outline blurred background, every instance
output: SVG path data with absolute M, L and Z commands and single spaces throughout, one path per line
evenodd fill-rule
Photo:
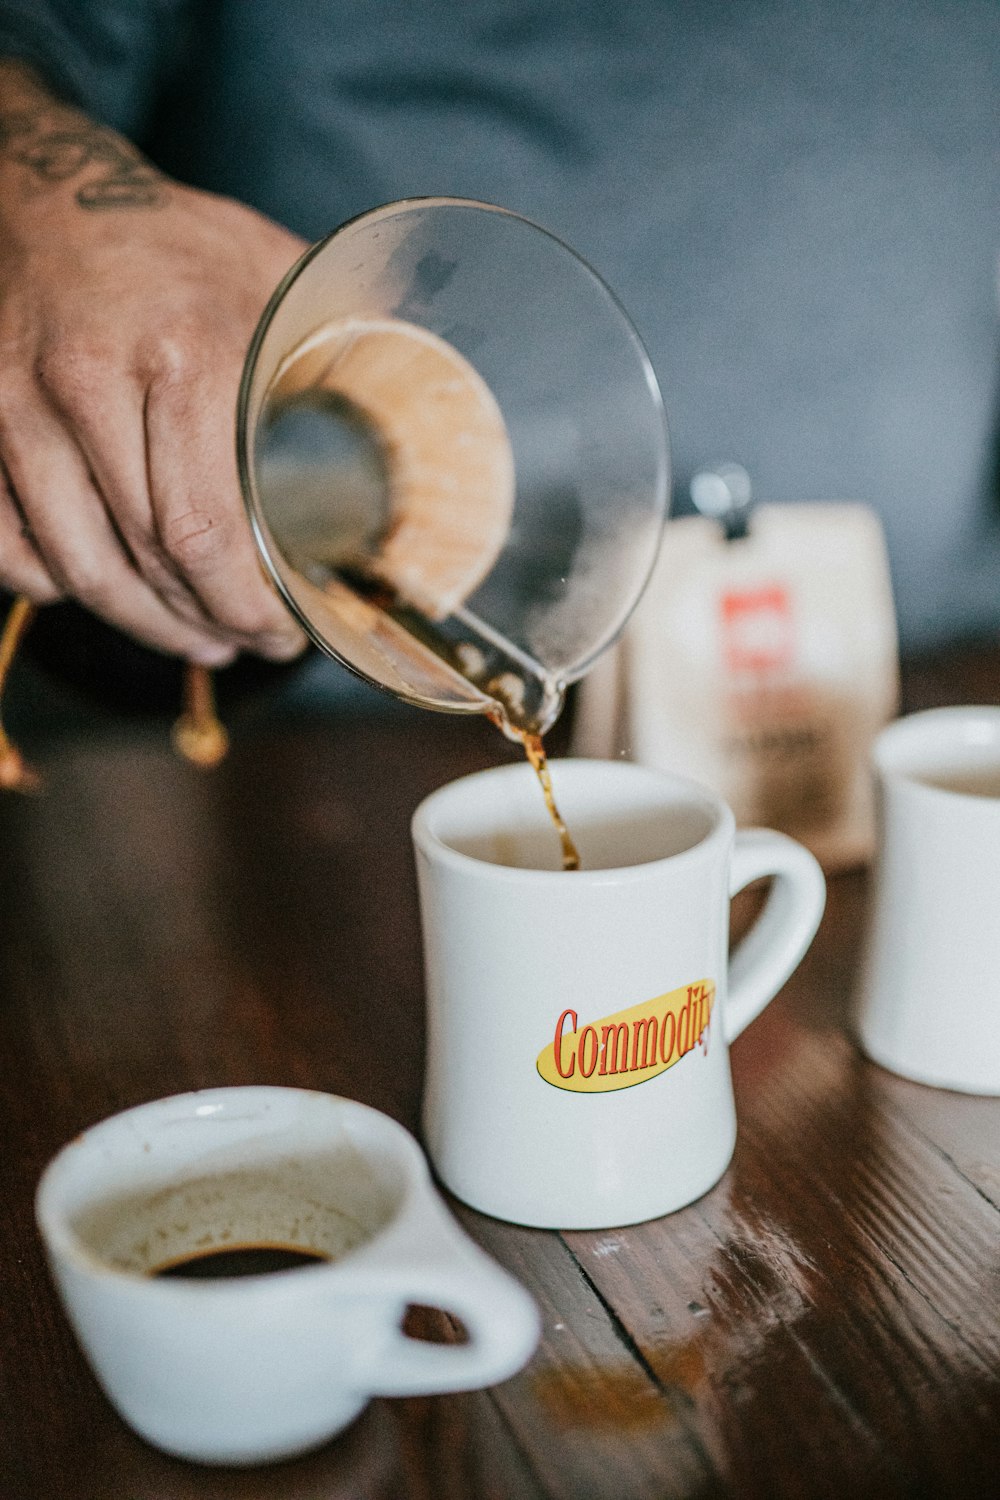
M 688 481 L 698 468 L 727 459 L 746 466 L 761 501 L 861 499 L 877 510 L 886 530 L 904 652 L 1000 632 L 1000 351 L 997 274 L 1000 245 L 1000 6 L 993 0 L 638 0 L 616 7 L 603 0 L 356 0 L 350 7 L 319 0 L 220 0 L 204 3 L 43 4 L 48 28 L 32 46 L 92 112 L 129 133 L 165 168 L 188 181 L 245 199 L 312 239 L 371 205 L 401 196 L 444 193 L 492 199 L 536 220 L 573 245 L 615 288 L 645 341 L 665 397 L 672 439 L 676 511 L 688 509 Z M 309 694 L 341 693 L 345 675 L 333 664 L 315 662 L 299 680 Z M 0 44 L 30 34 L 29 7 L 3 5 Z

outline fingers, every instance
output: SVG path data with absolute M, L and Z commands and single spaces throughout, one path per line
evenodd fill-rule
M 39 601 L 65 591 L 111 623 L 155 647 L 212 666 L 222 665 L 244 648 L 281 660 L 298 654 L 305 640 L 263 576 L 239 495 L 233 435 L 235 400 L 220 392 L 219 372 L 199 373 L 196 359 L 179 359 L 176 342 L 163 339 L 154 376 L 121 374 L 111 351 L 59 349 L 58 357 L 36 361 L 37 384 L 26 393 L 8 391 L 0 404 L 0 449 L 17 475 L 11 486 L 20 500 L 7 525 L 0 507 L 0 569 L 9 550 L 8 584 L 28 578 L 34 560 L 31 596 Z
M 170 565 L 158 543 L 149 495 L 144 426 L 144 393 L 137 379 L 117 373 L 113 351 L 92 350 L 76 353 L 64 348 L 58 360 L 40 362 L 37 371 L 44 393 L 83 454 L 92 479 L 132 564 L 170 611 L 193 626 L 212 633 L 212 623 L 188 586 Z
M 21 510 L 5 470 L 0 464 L 0 583 L 11 593 L 24 595 L 37 604 L 51 603 L 61 597 L 61 590 L 46 567 L 35 545 L 30 528 Z
M 213 634 L 182 619 L 162 601 L 136 569 L 126 551 L 90 473 L 83 454 L 55 412 L 34 393 L 12 398 L 10 392 L 0 407 L 0 446 L 10 487 L 17 500 L 35 550 L 48 577 L 59 591 L 76 599 L 104 619 L 152 647 L 214 666 L 232 659 L 233 647 Z
M 206 371 L 180 352 L 173 367 L 161 367 L 148 383 L 145 416 L 150 498 L 157 536 L 165 556 L 197 597 L 208 616 L 231 637 L 264 656 L 285 660 L 301 651 L 305 639 L 264 576 L 240 496 L 235 453 L 234 420 L 239 367 L 233 360 L 230 382 L 218 371 Z

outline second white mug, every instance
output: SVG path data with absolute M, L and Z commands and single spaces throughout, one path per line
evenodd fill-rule
M 856 1003 L 856 1026 L 862 1047 L 875 1062 L 914 1081 L 965 1092 L 1000 1095 L 1000 706 L 945 707 L 903 717 L 882 732 L 873 749 L 878 795 L 878 843 Z

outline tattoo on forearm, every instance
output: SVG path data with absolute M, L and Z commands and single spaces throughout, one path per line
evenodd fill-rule
M 75 200 L 87 211 L 158 207 L 169 195 L 164 178 L 127 142 L 112 131 L 88 122 L 54 123 L 51 113 L 40 110 L 0 114 L 0 154 L 18 162 L 32 173 L 41 185 L 49 186 L 76 181 Z

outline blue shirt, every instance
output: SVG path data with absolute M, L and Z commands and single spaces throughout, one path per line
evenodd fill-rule
M 190 182 L 249 202 L 312 240 L 358 211 L 397 197 L 442 193 L 495 200 L 538 221 L 571 243 L 617 290 L 647 345 L 667 401 L 680 506 L 692 471 L 719 458 L 744 463 L 762 500 L 862 498 L 879 510 L 886 525 L 904 642 L 916 646 L 1000 627 L 1000 501 L 997 475 L 996 252 L 1000 243 L 1000 176 L 996 146 L 1000 75 L 1000 7 L 992 0 L 886 0 L 627 0 L 277 0 L 0 0 L 0 51 L 25 56 L 94 115 L 129 134 L 165 169 Z

